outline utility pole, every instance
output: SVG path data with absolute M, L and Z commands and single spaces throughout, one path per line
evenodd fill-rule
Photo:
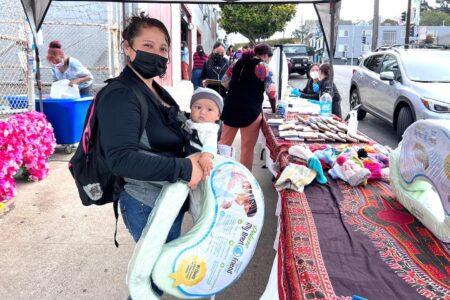
M 408 5 L 406 13 L 406 21 L 405 38 L 405 43 L 406 47 L 408 47 L 410 42 L 410 32 L 411 14 L 411 0 L 408 0 Z
M 374 0 L 374 15 L 373 19 L 372 36 L 372 41 L 371 50 L 374 51 L 377 47 L 378 36 L 379 26 L 379 0 Z

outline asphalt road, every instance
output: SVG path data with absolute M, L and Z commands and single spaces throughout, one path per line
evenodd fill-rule
M 387 145 L 393 149 L 397 147 L 398 143 L 394 129 L 390 124 L 371 115 L 367 114 L 365 119 L 358 122 L 358 129 L 374 140 L 383 145 Z M 338 65 L 334 67 L 335 73 L 334 81 L 338 89 L 342 99 L 341 103 L 341 107 L 344 117 L 349 113 L 349 95 L 353 66 L 348 66 Z M 289 84 L 294 87 L 303 89 L 306 84 L 306 77 L 298 74 L 292 74 L 289 79 Z

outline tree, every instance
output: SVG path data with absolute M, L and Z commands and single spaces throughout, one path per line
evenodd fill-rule
M 380 24 L 383 25 L 390 25 L 395 26 L 399 25 L 397 21 L 392 19 L 386 19 Z
M 434 41 L 434 37 L 430 34 L 429 34 L 425 37 L 427 38 L 423 41 L 427 44 L 432 44 Z
M 450 14 L 444 12 L 433 10 L 427 10 L 429 11 L 422 12 L 421 15 L 420 25 L 423 26 L 442 26 L 444 22 L 446 25 L 450 25 Z
M 286 24 L 295 17 L 297 6 L 294 4 L 285 4 L 281 5 L 267 4 L 250 5 L 252 4 L 238 5 L 225 5 L 221 4 L 221 17 L 219 21 L 220 26 L 225 30 L 227 34 L 232 33 L 240 33 L 249 39 L 253 45 L 262 39 L 266 39 L 273 35 L 276 31 L 283 31 Z

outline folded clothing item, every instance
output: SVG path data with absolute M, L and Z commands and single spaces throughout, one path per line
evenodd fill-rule
M 342 171 L 345 177 L 347 182 L 352 186 L 356 186 L 361 184 L 372 174 L 369 170 L 358 165 L 351 159 L 352 158 L 348 159 L 344 156 L 342 155 L 337 158 L 336 163 L 342 167 Z
M 307 164 L 308 168 L 312 169 L 312 170 L 316 171 L 317 174 L 315 178 L 317 182 L 318 182 L 321 184 L 326 184 L 327 182 L 327 180 L 324 174 L 322 166 L 318 158 L 314 156 L 313 156 L 309 158 Z
M 302 165 L 295 164 L 290 162 L 287 167 L 283 171 L 278 179 L 275 184 L 275 188 L 279 191 L 285 189 L 289 189 L 294 190 L 298 192 L 303 192 L 305 186 L 309 184 L 313 181 L 316 176 L 316 172 Z

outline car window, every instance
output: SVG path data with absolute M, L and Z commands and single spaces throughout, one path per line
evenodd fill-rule
M 380 73 L 383 72 L 393 72 L 394 74 L 394 80 L 401 82 L 401 72 L 400 72 L 397 59 L 392 55 L 386 55 L 381 65 Z
M 367 69 L 369 64 L 370 66 L 370 62 L 372 58 L 372 56 L 368 57 L 363 61 L 364 68 L 365 66 Z
M 289 54 L 297 54 L 306 55 L 307 53 L 307 51 L 306 46 L 284 46 L 283 49 L 284 49 L 284 53 Z
M 384 54 L 379 54 L 372 56 L 370 60 L 367 64 L 367 66 L 365 63 L 366 68 L 374 72 L 378 73 L 379 67 L 380 65 Z
M 437 82 L 450 83 L 450 51 L 430 50 L 428 51 L 411 51 L 403 53 L 401 57 L 402 63 L 403 66 L 409 79 L 420 82 Z

